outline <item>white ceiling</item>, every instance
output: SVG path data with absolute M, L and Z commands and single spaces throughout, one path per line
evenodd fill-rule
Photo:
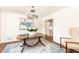
M 36 13 L 34 13 L 41 17 L 46 16 L 52 13 L 54 13 L 66 7 L 67 6 L 35 6 Z M 23 14 L 29 14 L 31 9 L 32 9 L 31 6 L 0 6 L 0 10 L 9 11 Z

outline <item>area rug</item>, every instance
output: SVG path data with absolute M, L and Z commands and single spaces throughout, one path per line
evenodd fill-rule
M 46 47 L 43 46 L 39 43 L 37 46 L 33 47 L 28 47 L 26 46 L 23 52 L 24 53 L 64 53 L 65 51 L 65 49 L 64 48 L 60 48 L 59 45 L 58 45 L 54 43 L 50 43 L 46 41 L 46 42 L 44 40 L 44 44 L 45 43 L 48 43 L 44 45 L 46 45 Z M 22 47 L 20 47 L 22 44 L 22 42 L 17 42 L 19 43 L 8 44 L 3 51 L 3 53 L 21 53 Z

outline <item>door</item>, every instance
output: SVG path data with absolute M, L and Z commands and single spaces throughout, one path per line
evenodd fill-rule
M 46 37 L 45 35 L 46 40 L 51 41 L 49 42 L 53 42 L 53 19 L 48 19 L 50 20 L 46 20 L 45 23 L 45 31 Z

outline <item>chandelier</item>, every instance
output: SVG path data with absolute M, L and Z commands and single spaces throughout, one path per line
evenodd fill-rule
M 35 6 L 30 7 L 32 8 L 30 11 L 31 14 L 26 16 L 29 18 L 27 19 L 34 19 L 32 20 L 37 19 L 38 19 L 38 15 L 35 14 L 36 10 L 35 11 Z

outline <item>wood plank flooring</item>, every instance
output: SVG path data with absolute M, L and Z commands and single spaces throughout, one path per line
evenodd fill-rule
M 7 44 L 0 44 L 0 54 L 2 52 L 6 45 Z

